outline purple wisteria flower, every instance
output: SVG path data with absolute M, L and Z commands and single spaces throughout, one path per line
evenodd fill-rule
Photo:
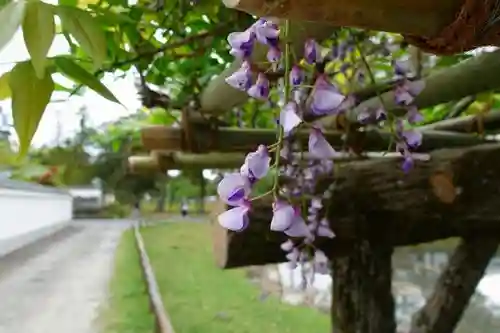
M 281 57 L 281 50 L 277 47 L 271 47 L 268 51 L 266 57 L 269 62 L 273 63 L 277 63 L 280 61 Z
M 243 63 L 239 70 L 235 71 L 235 72 L 225 79 L 226 83 L 227 83 L 234 88 L 243 91 L 247 91 L 252 85 L 252 74 L 250 66 L 248 62 L 243 62 Z
M 285 234 L 291 237 L 297 238 L 301 237 L 302 238 L 306 238 L 311 236 L 311 233 L 306 223 L 302 217 L 299 209 L 295 207 L 295 215 L 293 220 L 291 224 L 288 229 L 284 230 Z
M 261 100 L 265 100 L 269 97 L 270 87 L 269 81 L 265 75 L 266 74 L 260 73 L 259 73 L 256 81 L 255 84 L 250 87 L 247 92 L 249 96 Z
M 218 221 L 221 226 L 229 230 L 239 232 L 245 230 L 248 226 L 249 222 L 248 213 L 250 209 L 250 202 L 244 202 L 239 206 L 235 207 L 224 212 L 218 216 Z
M 260 19 L 246 30 L 242 32 L 234 32 L 229 34 L 227 39 L 231 47 L 230 54 L 236 57 L 246 59 L 251 55 L 256 41 L 269 46 L 273 48 L 277 48 L 279 39 L 279 27 L 271 21 L 266 19 Z
M 297 111 L 298 108 L 296 102 L 289 102 L 284 106 L 280 112 L 279 124 L 282 126 L 285 136 L 288 136 L 291 132 L 295 128 L 302 123 L 302 119 L 298 116 Z
M 298 86 L 303 83 L 304 75 L 302 69 L 298 66 L 297 65 L 293 66 L 290 72 L 289 83 L 294 87 Z
M 324 159 L 331 159 L 335 157 L 336 153 L 334 149 L 328 142 L 323 135 L 322 131 L 319 128 L 313 127 L 310 132 L 308 144 L 309 152 L 313 157 Z
M 275 48 L 278 44 L 280 31 L 278 25 L 270 20 L 269 19 L 261 18 L 252 26 L 254 33 L 255 31 L 255 36 L 258 42 Z
M 255 183 L 256 181 L 265 177 L 269 171 L 271 158 L 270 159 L 269 153 L 267 147 L 263 145 L 259 145 L 256 151 L 248 154 L 247 155 L 244 163 L 240 170 L 240 174 L 248 179 L 251 184 Z
M 305 43 L 304 50 L 304 57 L 305 61 L 309 64 L 314 64 L 321 61 L 321 58 L 320 47 L 316 41 L 312 39 L 308 39 Z
M 270 227 L 270 230 L 283 232 L 289 228 L 292 224 L 295 218 L 295 209 L 291 205 L 284 201 L 277 201 L 273 203 L 273 216 Z
M 395 127 L 396 137 L 397 135 L 396 151 L 400 152 L 403 157 L 402 168 L 404 172 L 408 172 L 412 168 L 414 164 L 414 160 L 413 156 L 409 150 L 417 147 L 421 145 L 423 136 L 421 132 L 415 129 L 411 129 L 405 130 L 404 125 L 402 120 L 398 119 L 396 122 Z
M 359 122 L 363 124 L 376 123 L 383 121 L 387 119 L 387 114 L 384 108 L 380 106 L 374 109 L 368 108 L 364 109 L 363 111 L 359 113 L 357 118 Z
M 310 107 L 313 114 L 316 115 L 322 115 L 335 114 L 344 101 L 346 97 L 340 93 L 336 87 L 328 81 L 326 77 L 321 74 L 317 79 L 315 83 L 311 98 L 311 103 Z
M 231 206 L 238 206 L 242 204 L 246 201 L 251 190 L 251 183 L 248 178 L 244 176 L 239 173 L 231 173 L 226 175 L 219 183 L 217 189 L 218 194 L 222 201 Z
M 252 28 L 250 28 L 243 32 L 233 32 L 229 34 L 227 39 L 231 47 L 230 54 L 238 58 L 242 58 L 244 59 L 249 57 L 252 53 L 254 46 L 255 37 L 255 33 Z

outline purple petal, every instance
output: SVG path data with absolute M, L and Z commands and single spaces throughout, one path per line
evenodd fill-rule
M 285 202 L 278 201 L 273 204 L 274 207 L 273 212 L 273 217 L 271 222 L 270 229 L 274 231 L 278 231 L 282 232 L 289 228 L 292 224 L 295 218 L 295 211 L 292 206 Z
M 244 167 L 242 167 L 241 173 L 245 176 L 251 176 L 257 179 L 260 179 L 266 176 L 268 172 L 270 167 L 270 163 L 271 159 L 268 153 L 267 147 L 261 144 L 256 151 L 248 154 L 245 159 Z
M 253 50 L 255 34 L 249 29 L 243 32 L 234 32 L 229 34 L 227 39 L 230 45 L 232 50 L 230 52 L 233 56 L 243 58 L 249 57 Z
M 401 165 L 402 170 L 406 173 L 407 173 L 413 168 L 414 162 L 410 154 L 407 154 L 407 156 L 405 156 Z
M 259 19 L 253 26 L 255 32 L 256 38 L 260 43 L 273 46 L 276 45 L 275 42 L 278 38 L 280 32 L 278 26 L 269 21 L 265 19 Z
M 269 96 L 269 82 L 265 75 L 261 73 L 259 73 L 256 83 L 247 90 L 248 95 L 254 98 L 262 100 L 266 100 Z
M 403 136 L 409 147 L 417 147 L 421 144 L 423 136 L 421 132 L 417 130 L 413 129 L 411 129 L 403 132 Z
M 405 76 L 411 71 L 410 64 L 408 61 L 394 61 L 393 65 L 395 74 L 401 76 Z
M 312 128 L 310 133 L 309 138 L 308 146 L 310 154 L 318 158 L 331 159 L 335 157 L 336 153 L 332 146 L 327 142 L 323 135 L 321 131 L 315 128 Z
M 248 196 L 250 192 L 250 184 L 248 180 L 243 176 L 239 173 L 232 173 L 224 176 L 224 177 L 219 183 L 217 189 L 218 194 L 222 201 L 229 205 L 233 206 L 237 206 L 243 204 L 245 200 Z
M 313 90 L 312 95 L 311 111 L 316 115 L 321 115 L 332 114 L 336 112 L 339 107 L 345 99 L 344 95 L 340 94 L 336 88 L 322 77 L 319 77 L 316 82 Z
M 277 47 L 271 47 L 268 51 L 266 57 L 268 61 L 272 63 L 278 63 L 281 57 L 281 50 Z
M 255 36 L 252 30 L 248 28 L 248 30 L 241 32 L 233 32 L 229 34 L 227 38 L 228 42 L 232 48 L 239 49 L 241 49 L 246 44 L 253 43 Z
M 283 129 L 285 136 L 289 134 L 292 130 L 302 123 L 302 119 L 298 116 L 297 111 L 297 104 L 293 102 L 288 102 L 280 112 L 280 117 L 279 122 Z
M 290 75 L 289 80 L 291 85 L 293 86 L 297 86 L 301 84 L 303 80 L 303 73 L 299 66 L 293 66 L 291 72 L 290 70 Z
M 414 106 L 412 106 L 408 108 L 407 119 L 410 124 L 414 124 L 423 121 L 424 119 L 423 115 L 419 112 L 418 108 Z
M 287 240 L 287 241 L 281 244 L 280 246 L 283 251 L 288 252 L 292 251 L 292 250 L 294 247 L 294 245 L 292 241 L 291 240 Z
M 304 57 L 307 63 L 309 64 L 313 64 L 321 60 L 319 50 L 319 46 L 316 42 L 316 41 L 312 39 L 308 39 L 305 43 L 304 52 Z
M 395 90 L 394 95 L 394 99 L 396 104 L 403 105 L 409 105 L 414 100 L 414 96 L 407 91 L 404 87 L 398 86 Z
M 234 88 L 242 91 L 246 91 L 251 87 L 252 81 L 251 71 L 243 65 L 239 70 L 235 72 L 231 75 L 225 79 L 226 83 L 227 83 Z
M 299 215 L 295 214 L 295 218 L 294 218 L 292 223 L 288 229 L 284 230 L 285 234 L 291 237 L 307 237 L 311 236 L 311 233 L 306 224 L 303 218 Z
M 248 226 L 249 220 L 248 216 L 249 206 L 239 206 L 226 211 L 218 216 L 218 221 L 221 226 L 227 229 L 234 231 L 243 231 Z

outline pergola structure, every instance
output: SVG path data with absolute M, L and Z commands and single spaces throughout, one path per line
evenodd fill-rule
M 376 155 L 388 146 L 391 134 L 378 129 L 364 130 L 358 123 L 358 115 L 365 107 L 379 103 L 377 92 L 381 92 L 389 112 L 400 112 L 395 105 L 390 81 L 355 92 L 359 104 L 341 116 L 327 116 L 321 120 L 327 129 L 325 136 L 335 149 L 345 145 L 342 137 L 349 126 L 347 146 L 360 154 L 342 156 L 339 169 L 335 176 L 337 185 L 329 203 L 330 218 L 336 237 L 316 244 L 331 258 L 333 279 L 332 330 L 339 333 L 395 333 L 394 303 L 391 291 L 392 270 L 391 259 L 394 248 L 458 236 L 462 239 L 426 304 L 414 317 L 411 333 L 449 333 L 453 331 L 498 245 L 500 238 L 500 221 L 498 203 L 500 196 L 500 143 L 493 137 L 480 135 L 486 131 L 500 131 L 500 111 L 491 111 L 481 117 L 471 116 L 446 120 L 420 127 L 424 140 L 418 151 L 429 154 L 428 161 L 417 161 L 414 169 L 408 175 L 399 170 L 400 161 L 392 156 Z M 377 1 L 358 0 L 342 1 L 318 1 L 315 5 L 303 0 L 224 0 L 225 5 L 256 15 L 292 19 L 292 39 L 294 47 L 302 48 L 305 36 L 314 36 L 321 40 L 331 35 L 335 24 L 403 33 L 413 45 L 440 54 L 461 52 L 480 45 L 500 45 L 499 23 L 486 27 L 487 11 L 498 7 L 494 1 L 463 0 Z M 239 68 L 241 62 L 235 62 L 203 91 L 200 110 L 184 109 L 181 127 L 152 126 L 141 129 L 143 146 L 151 155 L 130 157 L 129 162 L 132 172 L 149 172 L 188 168 L 239 168 L 246 154 L 261 144 L 273 144 L 276 136 L 273 130 L 226 127 L 216 118 L 249 98 L 246 94 L 235 90 L 223 81 L 226 77 Z M 457 100 L 454 111 L 457 115 L 474 100 L 474 95 L 500 88 L 500 50 L 482 54 L 424 78 L 427 86 L 416 99 L 416 106 L 422 108 Z M 230 232 L 213 223 L 214 252 L 218 266 L 226 268 L 281 262 L 285 261 L 285 253 L 279 248 L 286 236 L 268 230 L 272 214 L 270 202 L 263 201 L 251 212 L 249 228 L 241 233 Z M 481 35 L 470 36 L 470 22 L 488 29 Z M 451 39 L 458 32 L 466 33 L 460 41 Z M 255 62 L 264 57 L 263 52 L 255 52 Z M 318 185 L 331 183 L 332 179 L 322 179 Z M 221 203 L 216 214 L 227 208 Z M 320 23 L 297 23 L 316 20 Z

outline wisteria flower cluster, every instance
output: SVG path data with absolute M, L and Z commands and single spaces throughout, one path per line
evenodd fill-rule
M 349 70 L 359 82 L 365 81 L 366 71 L 357 69 L 355 62 L 345 60 L 357 47 L 355 39 L 335 44 L 327 51 L 313 39 L 306 40 L 303 51 L 303 59 L 295 59 L 295 64 L 290 63 L 292 57 L 287 47 L 283 53 L 280 47 L 281 30 L 277 23 L 269 19 L 261 18 L 245 31 L 231 33 L 228 37 L 232 55 L 242 60 L 241 67 L 225 80 L 228 84 L 258 100 L 268 101 L 273 85 L 268 74 L 280 72 L 284 74 L 275 86 L 282 94 L 282 107 L 276 113 L 278 140 L 271 146 L 259 145 L 255 151 L 249 153 L 239 171 L 225 175 L 218 186 L 218 193 L 221 199 L 232 208 L 218 216 L 218 221 L 223 227 L 236 232 L 243 231 L 249 224 L 248 214 L 252 207 L 252 202 L 268 195 L 273 197 L 273 214 L 269 228 L 274 231 L 283 232 L 291 239 L 281 246 L 293 266 L 302 261 L 312 259 L 318 268 L 325 267 L 326 255 L 313 245 L 317 237 L 335 238 L 326 213 L 327 209 L 324 205 L 333 194 L 335 183 L 322 193 L 316 193 L 316 181 L 324 175 L 332 176 L 334 172 L 334 160 L 339 154 L 329 143 L 319 122 L 306 122 L 306 116 L 315 119 L 329 115 L 337 115 L 358 105 L 354 95 L 343 93 L 332 78 L 336 75 L 345 75 Z M 393 130 L 397 151 L 403 155 L 403 169 L 408 170 L 414 164 L 411 150 L 420 145 L 422 138 L 420 132 L 405 128 L 405 122 L 413 124 L 422 120 L 422 116 L 414 104 L 414 99 L 423 88 L 421 81 L 410 81 L 407 76 L 409 71 L 404 62 L 394 61 L 394 69 L 397 80 L 394 90 L 395 103 L 407 110 L 406 119 L 394 119 Z M 268 175 L 272 168 L 277 174 L 272 189 L 264 195 L 252 198 L 252 190 L 257 182 Z M 251 57 L 256 43 L 268 46 L 267 59 L 272 69 L 263 70 L 251 61 Z M 388 119 L 382 102 L 378 109 L 361 112 L 359 121 L 365 123 L 372 121 L 377 122 Z M 324 70 L 330 61 L 340 64 L 333 73 Z M 302 143 L 298 130 L 309 130 L 307 143 Z M 283 32 L 286 40 L 287 24 Z M 283 184 L 277 181 L 285 178 Z

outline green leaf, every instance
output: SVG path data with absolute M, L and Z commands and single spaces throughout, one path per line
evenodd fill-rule
M 93 59 L 95 68 L 100 68 L 106 59 L 107 54 L 106 41 L 105 35 L 103 31 L 100 27 L 98 21 L 87 12 L 80 9 L 63 6 L 59 6 L 57 9 L 57 13 L 62 22 L 63 28 L 67 30 L 79 43 L 84 51 Z
M 45 109 L 50 100 L 51 95 L 54 89 L 54 83 L 50 75 L 45 75 L 42 79 L 38 78 L 32 65 L 31 62 L 22 62 L 15 65 L 9 75 L 9 85 L 12 92 L 12 111 L 15 129 L 19 138 L 20 146 L 20 155 L 24 156 L 27 152 L 32 139 L 37 129 L 42 116 Z
M 0 78 L 0 101 L 3 100 L 7 99 L 11 97 L 11 90 L 9 84 L 9 78 L 10 72 L 6 72 L 8 73 L 4 73 Z
M 37 77 L 41 79 L 45 76 L 46 68 L 46 58 L 55 36 L 55 28 L 54 15 L 51 6 L 48 5 L 40 1 L 30 1 L 26 7 L 26 11 L 22 27 L 24 39 L 27 49 L 31 57 L 31 61 L 35 70 Z
M 97 78 L 69 58 L 65 57 L 58 57 L 53 60 L 55 64 L 61 73 L 78 82 L 83 84 L 87 86 L 99 94 L 103 97 L 111 101 L 116 103 L 121 104 L 118 100 L 109 89 L 104 86 Z
M 0 11 L 0 52 L 12 38 L 16 32 L 22 21 L 24 16 L 26 2 L 23 0 L 13 1 L 9 3 L 4 7 Z

